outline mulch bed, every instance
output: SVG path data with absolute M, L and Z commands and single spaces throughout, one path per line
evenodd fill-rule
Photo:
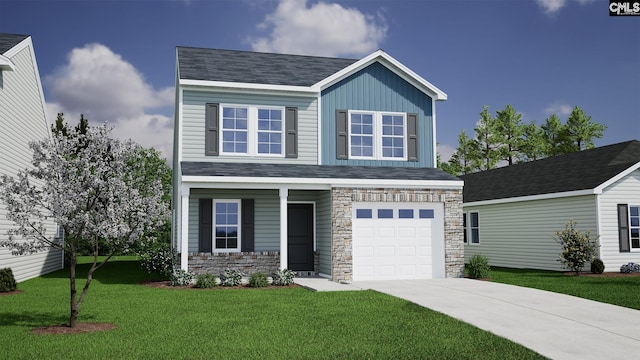
M 12 295 L 19 294 L 23 293 L 23 290 L 13 290 L 15 291 L 4 292 L 0 292 L 0 297 L 3 296 L 7 296 Z
M 640 272 L 629 273 L 613 272 L 604 272 L 600 274 L 596 274 L 589 272 L 581 272 L 580 271 L 579 276 L 596 277 L 617 277 L 615 278 L 622 277 L 640 277 Z M 570 276 L 576 276 L 574 272 L 564 272 L 565 275 Z
M 173 286 L 169 285 L 170 281 L 144 281 L 139 284 L 149 287 L 154 288 L 184 289 L 197 290 L 213 290 L 218 289 L 222 290 L 231 289 L 276 289 L 289 288 L 300 287 L 296 284 L 285 286 L 279 286 L 271 285 L 264 287 L 258 288 L 254 288 L 247 285 L 235 286 L 218 286 L 211 288 L 197 288 L 192 285 L 184 286 Z
M 86 333 L 106 331 L 111 330 L 117 327 L 117 325 L 108 323 L 77 323 L 75 328 L 71 328 L 68 324 L 52 325 L 53 326 L 42 327 L 31 330 L 31 333 L 36 334 L 71 334 Z

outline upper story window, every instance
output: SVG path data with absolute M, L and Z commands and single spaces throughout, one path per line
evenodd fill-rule
M 402 113 L 372 112 L 364 111 L 349 111 L 349 158 L 356 159 L 383 160 L 407 160 L 407 137 L 406 114 Z
M 254 106 L 221 105 L 222 120 L 221 133 L 221 154 L 248 155 L 275 156 L 284 156 L 283 137 L 283 118 L 284 108 L 278 108 Z

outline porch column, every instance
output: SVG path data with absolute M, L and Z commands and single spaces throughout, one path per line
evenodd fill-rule
M 187 271 L 188 271 L 188 259 L 189 225 L 189 199 L 190 189 L 186 187 L 183 191 L 181 198 L 181 220 L 180 218 L 181 226 L 180 242 L 181 260 L 181 269 Z
M 287 202 L 288 194 L 288 188 L 280 188 L 279 192 L 280 200 L 280 269 L 285 269 L 288 265 L 288 222 L 287 224 L 288 216 Z

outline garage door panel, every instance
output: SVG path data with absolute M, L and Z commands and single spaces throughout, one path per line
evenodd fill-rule
M 353 268 L 354 280 L 403 279 L 432 278 L 433 273 L 433 257 L 432 240 L 436 224 L 443 227 L 442 211 L 435 212 L 433 203 L 387 203 L 376 205 L 369 203 L 361 203 L 360 208 L 354 205 L 355 209 L 366 208 L 373 215 L 368 218 L 359 218 L 354 216 L 352 225 L 353 233 Z M 376 217 L 380 214 L 394 217 L 381 219 Z M 436 215 L 426 218 L 419 215 L 424 213 Z M 378 209 L 392 210 L 392 216 L 389 211 L 378 212 Z

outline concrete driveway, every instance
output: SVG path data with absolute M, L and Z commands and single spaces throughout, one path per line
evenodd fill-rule
M 550 292 L 497 283 L 467 279 L 436 279 L 430 280 L 380 281 L 355 282 L 350 285 L 364 289 L 371 289 L 407 300 L 450 316 L 518 343 L 552 359 L 611 359 L 640 358 L 640 311 Z

